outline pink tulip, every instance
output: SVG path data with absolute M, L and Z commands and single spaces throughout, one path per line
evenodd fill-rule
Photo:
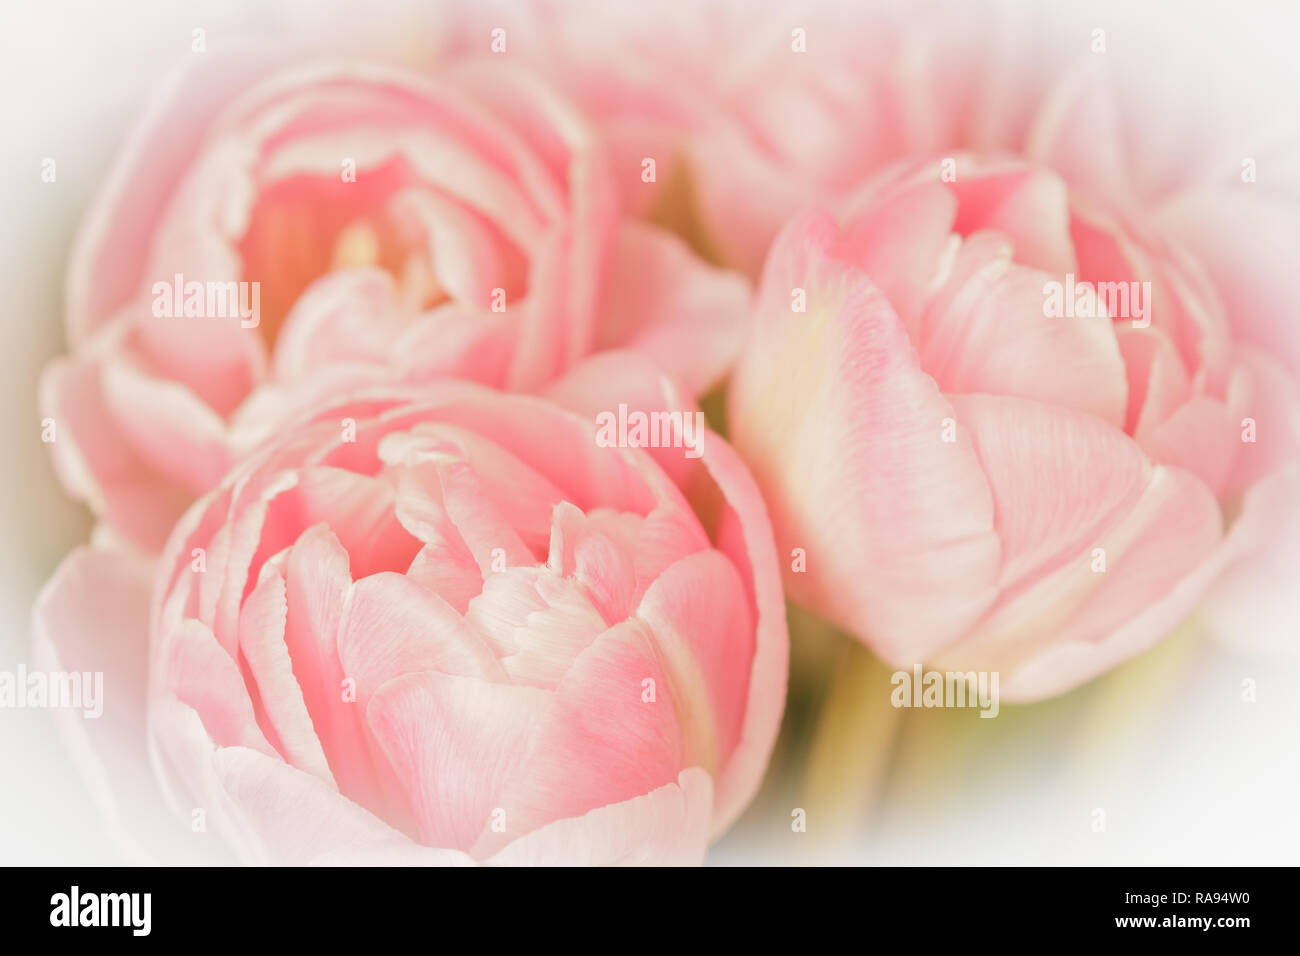
M 1237 335 L 1277 353 L 1300 375 L 1300 340 L 1291 323 L 1289 253 L 1300 241 L 1300 195 L 1294 175 L 1297 139 L 1284 111 L 1285 78 L 1251 75 L 1248 51 L 1190 49 L 1205 39 L 1198 18 L 1160 17 L 1123 0 L 1073 5 L 1014 0 L 910 0 L 905 4 L 788 0 L 757 5 L 743 0 L 673 0 L 653 6 L 615 2 L 594 10 L 584 0 L 481 0 L 450 18 L 453 50 L 482 49 L 491 26 L 509 30 L 511 54 L 540 71 L 583 107 L 608 143 L 627 202 L 674 210 L 721 260 L 756 277 L 781 226 L 811 203 L 833 207 L 847 200 L 861 183 L 895 162 L 974 152 L 1014 153 L 1055 170 L 1077 195 L 1113 214 L 1162 231 L 1196 254 L 1213 281 Z M 632 175 L 647 156 L 657 160 L 658 188 L 647 188 Z M 1256 172 L 1243 183 L 1244 161 Z
M 84 224 L 69 273 L 67 325 L 73 353 L 49 367 L 42 384 L 42 409 L 60 428 L 52 447 L 59 476 L 72 495 L 87 501 L 116 536 L 147 552 L 157 550 L 181 511 L 299 404 L 366 382 L 421 382 L 452 375 L 515 391 L 536 391 L 594 351 L 617 347 L 640 349 L 698 393 L 726 373 L 738 347 L 748 294 L 744 280 L 704 265 L 677 237 L 621 213 L 604 145 L 578 113 L 537 78 L 501 60 L 456 62 L 430 77 L 373 66 L 310 66 L 273 70 L 274 56 L 211 52 L 172 79 L 132 136 Z
M 1275 356 L 1236 339 L 1205 271 L 1188 252 L 1081 199 L 1050 171 L 1015 160 L 957 156 L 949 168 L 939 160 L 884 173 L 846 205 L 840 220 L 815 212 L 788 224 L 768 258 L 756 306 L 755 327 L 728 394 L 732 436 L 767 499 L 781 552 L 804 549 L 806 570 L 786 558 L 788 593 L 867 642 L 890 663 L 1000 672 L 1008 699 L 1033 699 L 1067 690 L 1148 647 L 1176 626 L 1225 567 L 1259 547 L 1292 499 L 1300 452 L 1300 392 Z M 1126 306 L 1088 313 L 1080 287 L 1130 292 Z
M 787 219 L 807 203 L 839 197 L 866 174 L 899 157 L 933 150 L 956 140 L 968 125 L 963 109 L 973 101 L 974 53 L 988 33 L 989 12 L 971 12 L 969 4 L 915 0 L 905 5 L 860 3 L 849 0 L 778 0 L 757 4 L 743 0 L 672 0 L 656 5 L 613 3 L 595 7 L 580 0 L 537 0 L 523 5 L 504 0 L 485 0 L 457 7 L 443 38 L 454 52 L 482 49 L 492 27 L 507 32 L 511 54 L 542 73 L 583 107 L 608 143 L 626 204 L 670 214 L 721 261 L 756 276 L 773 238 Z M 656 161 L 656 182 L 647 185 L 633 176 L 648 158 Z
M 534 863 L 694 863 L 753 795 L 774 741 L 783 705 L 786 659 L 784 608 L 768 519 L 751 478 L 727 444 L 706 430 L 692 459 L 680 448 L 598 447 L 593 415 L 614 393 L 642 408 L 687 407 L 636 354 L 613 353 L 557 382 L 550 399 L 505 394 L 464 382 L 373 390 L 313 411 L 243 462 L 180 520 L 154 572 L 152 610 L 142 569 L 107 552 L 83 549 L 69 558 L 36 607 L 38 643 L 50 663 L 106 671 L 104 724 L 70 717 L 66 729 L 129 845 L 144 855 L 179 847 L 191 858 L 217 840 L 245 862 Z M 147 816 L 158 816 L 140 757 L 146 652 L 149 659 L 148 745 L 171 806 L 183 821 L 204 820 L 203 832 L 150 837 Z

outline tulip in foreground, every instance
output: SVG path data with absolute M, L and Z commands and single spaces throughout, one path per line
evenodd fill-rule
M 171 536 L 155 576 L 151 616 L 128 566 L 110 554 L 84 549 L 70 557 L 36 608 L 40 647 L 63 667 L 97 666 L 109 670 L 110 700 L 104 728 L 70 717 L 82 753 L 100 753 L 133 720 L 129 673 L 139 682 L 149 633 L 148 747 L 174 813 L 204 826 L 183 842 L 219 841 L 245 862 L 538 863 L 694 863 L 754 794 L 775 737 L 784 699 L 786 633 L 779 575 L 764 506 L 738 458 L 714 433 L 703 434 L 701 458 L 685 459 L 681 449 L 599 448 L 593 418 L 546 399 L 507 395 L 468 383 L 448 382 L 420 390 L 375 392 L 319 411 L 257 452 L 187 513 Z M 138 808 L 141 771 L 115 760 L 94 772 L 124 828 Z M 587 386 L 611 379 L 602 373 L 559 383 L 570 406 L 600 405 Z M 103 614 L 114 645 L 89 637 L 87 622 Z M 675 454 L 682 491 L 660 463 Z

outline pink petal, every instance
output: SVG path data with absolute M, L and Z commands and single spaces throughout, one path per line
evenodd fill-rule
M 1201 396 L 1195 396 L 1178 408 L 1164 421 L 1148 430 L 1140 439 L 1143 450 L 1156 462 L 1179 467 L 1198 476 L 1217 497 L 1224 489 L 1227 479 L 1244 445 L 1241 441 L 1242 423 L 1223 402 Z
M 816 215 L 792 223 L 774 248 L 759 296 L 755 334 L 734 378 L 727 405 L 737 448 L 751 467 L 770 507 L 783 563 L 795 547 L 806 550 L 808 573 L 787 573 L 789 593 L 868 641 L 891 661 L 906 661 L 955 639 L 993 599 L 999 556 L 991 495 L 968 437 L 958 433 L 953 443 L 942 441 L 945 419 L 956 419 L 951 406 L 922 368 L 902 323 L 865 276 L 826 257 L 838 237 L 830 216 Z M 807 315 L 791 311 L 791 292 L 797 288 L 807 289 Z
M 1234 337 L 1270 352 L 1294 374 L 1300 372 L 1300 335 L 1296 334 L 1292 313 L 1294 260 L 1290 252 L 1300 244 L 1296 213 L 1297 199 L 1294 193 L 1270 192 L 1262 177 L 1257 194 L 1254 185 L 1235 181 L 1180 193 L 1159 212 L 1160 221 L 1195 253 L 1209 273 L 1232 321 Z M 1273 164 L 1275 169 L 1295 169 L 1292 158 L 1277 156 Z
M 422 383 L 449 376 L 475 381 L 496 388 L 504 388 L 518 337 L 517 317 L 508 313 L 497 313 L 448 302 L 422 315 L 391 346 L 388 360 L 398 379 L 405 382 Z
M 403 575 L 383 573 L 357 581 L 350 591 L 338 629 L 338 655 L 344 673 L 356 683 L 356 704 L 364 710 L 376 689 L 390 679 L 414 672 L 433 671 L 492 680 L 505 680 L 506 676 L 485 641 L 453 609 Z
M 488 640 L 513 682 L 550 688 L 565 676 L 575 658 L 608 628 L 605 621 L 574 582 L 558 577 L 547 569 L 514 567 L 488 575 L 481 594 L 472 600 L 466 618 Z
M 377 268 L 356 268 L 330 272 L 308 286 L 289 313 L 276 340 L 273 364 L 274 376 L 281 381 L 291 381 L 308 376 L 323 366 L 342 360 L 348 361 L 365 360 L 381 364 L 386 358 L 388 344 L 402 329 L 395 285 L 390 272 Z
M 538 561 L 506 516 L 504 503 L 489 494 L 486 485 L 468 463 L 454 461 L 437 465 L 438 476 L 442 486 L 442 500 L 447 515 L 485 576 L 493 569 L 494 554 L 499 548 L 504 552 L 507 566 L 530 566 Z
M 1045 314 L 1045 283 L 1056 280 L 1047 273 L 1012 265 L 999 241 L 987 233 L 966 241 L 958 251 L 951 278 L 924 312 L 921 364 L 946 394 L 981 393 L 1014 395 L 1091 413 L 1119 427 L 1123 424 L 1127 397 L 1126 373 L 1109 317 L 1051 317 Z
M 217 642 L 210 629 L 197 620 L 187 619 L 175 630 L 163 636 L 159 679 L 163 688 L 178 701 L 193 708 L 199 715 L 208 734 L 217 745 L 250 747 L 271 756 L 277 756 L 258 726 L 254 713 L 253 704 L 238 665 Z
M 424 590 L 441 598 L 458 613 L 464 614 L 468 607 L 470 600 L 482 590 L 483 582 L 482 573 L 471 555 L 457 537 L 455 544 L 441 540 L 428 542 L 416 556 L 407 572 L 407 576 Z
M 720 553 L 709 549 L 686 558 L 666 570 L 650 587 L 637 610 L 637 618 L 648 626 L 671 684 L 687 749 L 685 759 L 688 765 L 701 766 L 714 775 L 730 760 L 744 723 L 751 675 L 747 669 L 736 670 L 736 661 L 753 661 L 755 647 L 754 624 L 744 587 L 736 567 Z
M 781 565 L 764 501 L 753 478 L 732 447 L 710 432 L 705 436 L 703 462 L 726 504 L 712 530 L 713 547 L 729 558 L 738 573 L 746 595 L 754 635 L 752 659 L 746 683 L 745 711 L 738 738 L 729 758 L 714 777 L 715 807 L 712 836 L 722 833 L 749 803 L 760 784 L 775 742 L 784 710 L 789 656 L 789 637 L 784 596 L 781 586 Z
M 283 522 L 287 528 L 302 529 L 323 522 L 328 524 L 348 554 L 353 577 L 359 578 L 383 571 L 406 571 L 422 544 L 402 526 L 394 512 L 395 494 L 391 484 L 383 479 L 358 474 L 345 468 L 329 467 L 308 467 L 299 470 L 297 486 L 272 501 L 267 524 Z M 270 546 L 264 543 L 260 553 L 275 553 L 290 542 L 276 541 Z
M 394 214 L 405 218 L 420 229 L 428 248 L 428 260 L 439 287 L 456 302 L 487 309 L 491 307 L 494 289 L 501 288 L 506 292 L 508 301 L 522 284 L 522 257 L 488 221 L 468 207 L 438 194 L 411 189 L 393 197 Z
M 513 841 L 486 861 L 490 865 L 526 866 L 543 865 L 606 866 L 619 865 L 650 865 L 681 866 L 702 864 L 709 837 L 711 782 L 709 776 L 697 767 L 683 770 L 675 783 L 669 783 L 649 793 L 621 803 L 594 809 L 579 817 L 556 821 Z
M 73 495 L 87 501 L 93 510 L 131 543 L 152 552 L 161 548 L 170 530 L 195 495 L 151 467 L 136 450 L 124 425 L 104 398 L 104 369 L 98 362 L 70 359 L 52 362 L 41 379 L 41 406 L 44 414 L 54 419 L 58 431 L 50 449 L 60 481 Z M 175 431 L 177 414 L 183 418 L 191 406 L 182 402 L 166 412 L 146 405 L 141 414 L 155 420 L 159 417 L 172 428 L 171 437 L 188 441 L 191 435 L 197 439 L 197 461 L 215 461 L 214 438 L 205 443 L 206 420 L 202 414 L 189 423 L 195 432 Z M 173 463 L 190 461 L 182 454 L 171 459 Z
M 191 317 L 156 317 L 144 311 L 149 308 L 149 301 L 142 301 L 130 307 L 134 312 L 129 344 L 133 353 L 140 356 L 147 370 L 155 377 L 180 383 L 221 417 L 231 414 L 264 376 L 266 361 L 263 340 L 256 327 L 244 328 L 239 318 Z
M 1132 509 L 1151 478 L 1148 463 L 1136 444 L 1124 432 L 1089 414 L 1012 397 L 986 395 L 953 396 L 953 406 L 963 429 L 967 429 L 989 482 L 1003 558 L 999 585 L 1004 598 L 1060 567 L 1114 523 L 1120 515 Z
M 919 343 L 921 316 L 925 304 L 934 291 L 934 284 L 941 274 L 941 265 L 954 238 L 952 234 L 957 212 L 957 201 L 952 191 L 940 183 L 928 179 L 900 189 L 871 189 L 849 201 L 844 211 L 847 222 L 840 255 L 863 270 L 884 293 L 908 329 L 915 343 Z
M 103 372 L 103 399 L 127 441 L 146 466 L 167 480 L 177 484 L 196 497 L 216 485 L 232 465 L 232 456 L 227 444 L 225 424 L 220 417 L 182 385 L 146 376 L 124 364 L 113 362 L 105 365 Z
M 222 748 L 212 758 L 219 784 L 228 799 L 235 826 L 251 847 L 244 862 L 262 865 L 344 864 L 353 863 L 396 865 L 469 865 L 473 862 L 462 854 L 420 847 L 315 777 L 245 748 Z
M 463 463 L 468 465 L 486 495 L 501 512 L 505 520 L 532 549 L 537 550 L 549 539 L 551 515 L 554 507 L 564 496 L 559 489 L 509 451 L 471 430 L 427 421 L 408 432 L 389 434 L 380 445 L 380 454 L 386 461 L 406 464 L 407 468 L 399 480 L 399 505 L 416 506 L 413 497 L 434 495 L 427 505 L 447 504 L 443 489 L 429 488 L 429 478 L 446 477 L 433 464 Z
M 789 174 L 789 170 L 754 148 L 744 131 L 724 120 L 690 142 L 688 153 L 695 182 L 694 195 L 710 247 L 716 248 L 722 262 L 750 276 L 758 276 L 775 237 L 794 213 L 808 204 L 825 198 L 815 186 Z
M 489 855 L 515 835 L 526 833 L 556 820 L 579 815 L 593 807 L 620 802 L 653 790 L 675 779 L 684 766 L 683 741 L 667 679 L 657 662 L 651 638 L 641 625 L 625 622 L 605 632 L 577 658 L 554 692 L 555 700 L 526 757 L 501 794 L 498 803 L 506 812 L 507 833 L 485 830 L 475 848 L 475 856 Z M 644 697 L 647 680 L 653 681 L 656 692 L 653 703 Z
M 68 328 L 73 344 L 82 342 L 134 293 L 142 280 L 149 247 L 166 202 L 200 147 L 202 134 L 233 94 L 254 82 L 281 60 L 269 50 L 244 49 L 183 58 L 183 64 L 158 85 L 153 104 L 131 134 L 79 232 L 68 271 Z
M 1249 382 L 1249 394 L 1240 408 L 1233 408 L 1238 441 L 1242 436 L 1244 416 L 1255 420 L 1255 442 L 1243 443 L 1237 451 L 1234 469 L 1227 479 L 1225 495 L 1236 496 L 1266 476 L 1291 466 L 1300 456 L 1300 388 L 1275 356 L 1247 346 L 1239 346 L 1236 350 L 1239 367 Z
M 1013 240 L 1017 263 L 1054 274 L 1075 272 L 1076 262 L 1069 231 L 1070 213 L 1065 185 L 1052 171 L 1018 161 L 1004 163 L 964 159 L 957 166 L 956 180 L 948 185 L 959 198 L 955 230 L 963 235 L 985 230 L 1003 233 Z
M 689 392 L 680 387 L 644 352 L 616 349 L 598 353 L 581 362 L 541 393 L 549 399 L 593 422 L 603 413 L 617 414 L 620 405 L 626 405 L 628 413 L 680 412 L 684 415 L 698 413 L 699 407 Z M 682 447 L 651 447 L 644 449 L 678 486 L 686 487 L 699 470 L 697 461 L 687 457 Z
M 239 632 L 240 648 L 257 688 L 257 701 L 274 733 L 277 748 L 287 761 L 299 769 L 318 777 L 337 791 L 337 786 L 332 775 L 296 678 L 285 638 L 287 607 L 285 579 L 279 573 L 271 573 L 254 589 L 241 610 Z
M 1126 149 L 1132 145 L 1124 134 L 1120 109 L 1103 69 L 1095 67 L 1070 70 L 1056 83 L 1043 103 L 1027 136 L 1026 151 L 1030 157 L 1057 171 L 1075 188 L 1094 196 L 1109 196 L 1117 205 L 1132 199 L 1127 187 L 1131 180 Z
M 503 448 L 538 475 L 562 491 L 564 498 L 585 511 L 602 505 L 624 511 L 646 514 L 657 504 L 664 477 L 636 454 L 612 454 L 595 444 L 595 422 L 571 413 L 553 402 L 495 392 L 463 382 L 442 381 L 422 389 L 413 405 L 411 390 L 392 392 L 406 403 L 412 421 L 432 420 L 472 431 Z M 327 409 L 318 417 L 336 428 L 337 410 Z M 353 456 L 362 454 L 363 436 L 359 433 L 357 443 L 344 446 Z M 397 423 L 389 422 L 384 432 L 397 431 Z
M 1128 375 L 1129 387 L 1124 429 L 1128 433 L 1139 437 L 1165 420 L 1191 396 L 1190 384 L 1186 370 L 1167 335 L 1156 327 L 1138 328 L 1116 327 L 1116 336 Z
M 419 822 L 421 840 L 429 845 L 464 850 L 471 848 L 499 803 L 504 786 L 526 758 L 535 723 L 546 708 L 548 695 L 543 691 L 430 671 L 394 678 L 376 691 L 367 710 L 369 723 L 403 785 Z M 506 827 L 512 826 L 510 809 L 506 810 Z
M 612 625 L 630 615 L 637 590 L 635 550 L 625 538 L 613 536 L 619 533 L 599 516 L 589 517 L 567 502 L 561 502 L 555 509 L 547 562 L 548 568 L 560 576 L 573 579 L 587 599 L 600 614 L 606 625 Z
M 1143 651 L 1171 632 L 1195 607 L 1222 561 L 1217 555 L 1223 522 L 1216 503 L 1203 483 L 1180 469 L 1158 466 L 1137 502 L 1079 552 L 1077 557 L 1020 594 L 1007 595 L 966 640 L 943 652 L 935 666 L 965 668 L 978 660 L 987 669 L 990 658 L 1001 661 L 1003 696 L 1010 700 L 1033 700 L 1058 694 Z M 1105 550 L 1106 571 L 1093 571 L 1093 547 Z
M 388 814 L 393 809 L 382 788 L 383 782 L 377 770 L 385 765 L 376 763 L 363 729 L 364 713 L 353 699 L 345 700 L 344 670 L 340 661 L 336 643 L 347 594 L 351 585 L 347 554 L 327 527 L 317 526 L 306 530 L 290 552 L 286 568 L 287 619 L 285 637 L 297 681 L 341 793 L 387 820 L 403 820 L 401 813 Z
M 1293 632 L 1298 613 L 1297 591 L 1292 585 L 1300 571 L 1300 467 L 1293 465 L 1259 481 L 1242 495 L 1239 515 L 1232 524 L 1223 545 L 1224 571 L 1214 582 L 1200 612 L 1211 632 L 1223 642 L 1283 659 L 1295 656 L 1300 649 Z
M 681 240 L 657 227 L 631 222 L 618 229 L 600 303 L 601 321 L 593 346 L 599 350 L 624 347 L 642 351 L 696 395 L 704 393 L 729 371 L 743 342 L 749 303 L 749 286 L 741 276 L 714 268 L 699 260 Z
M 148 569 L 122 553 L 81 548 L 66 557 L 38 597 L 33 608 L 34 666 L 49 672 L 103 673 L 102 715 L 90 720 L 74 709 L 54 710 L 59 732 L 69 748 L 115 840 L 135 862 L 189 862 L 214 858 L 209 842 L 171 818 L 155 781 L 146 747 L 146 716 L 150 578 Z

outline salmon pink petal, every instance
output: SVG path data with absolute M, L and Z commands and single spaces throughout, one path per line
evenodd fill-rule
M 386 805 L 363 728 L 363 714 L 345 692 L 345 674 L 337 651 L 337 637 L 351 580 L 347 554 L 329 529 L 319 525 L 305 531 L 289 553 L 285 572 L 287 604 L 286 639 L 295 677 L 298 682 L 314 726 L 342 794 L 373 811 Z
M 293 674 L 293 666 L 285 640 L 287 612 L 286 586 L 282 575 L 272 572 L 255 588 L 241 610 L 239 634 L 240 648 L 256 686 L 258 707 L 264 712 L 278 751 L 289 763 L 337 788 L 315 730 L 301 690 Z

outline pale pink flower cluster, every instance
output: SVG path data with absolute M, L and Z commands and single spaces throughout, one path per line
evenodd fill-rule
M 757 791 L 785 706 L 786 594 L 862 640 L 891 665 L 999 671 L 1009 699 L 1060 694 L 1151 646 L 1202 606 L 1222 621 L 1285 617 L 1276 578 L 1291 568 L 1300 475 L 1300 351 L 1286 250 L 1296 249 L 1300 189 L 1270 174 L 1296 158 L 1294 137 L 1249 152 L 1256 128 L 1178 111 L 1085 30 L 997 4 L 745 4 L 445 4 L 425 67 L 213 52 L 166 80 L 89 210 L 69 265 L 66 355 L 48 366 L 40 387 L 58 478 L 99 520 L 95 543 L 67 557 L 34 610 L 38 652 L 46 665 L 108 674 L 105 720 L 66 719 L 65 729 L 125 846 L 142 859 L 236 858 L 247 862 L 696 863 Z M 694 447 L 611 447 L 596 434 L 602 412 L 690 415 L 725 386 L 725 438 L 706 428 Z

